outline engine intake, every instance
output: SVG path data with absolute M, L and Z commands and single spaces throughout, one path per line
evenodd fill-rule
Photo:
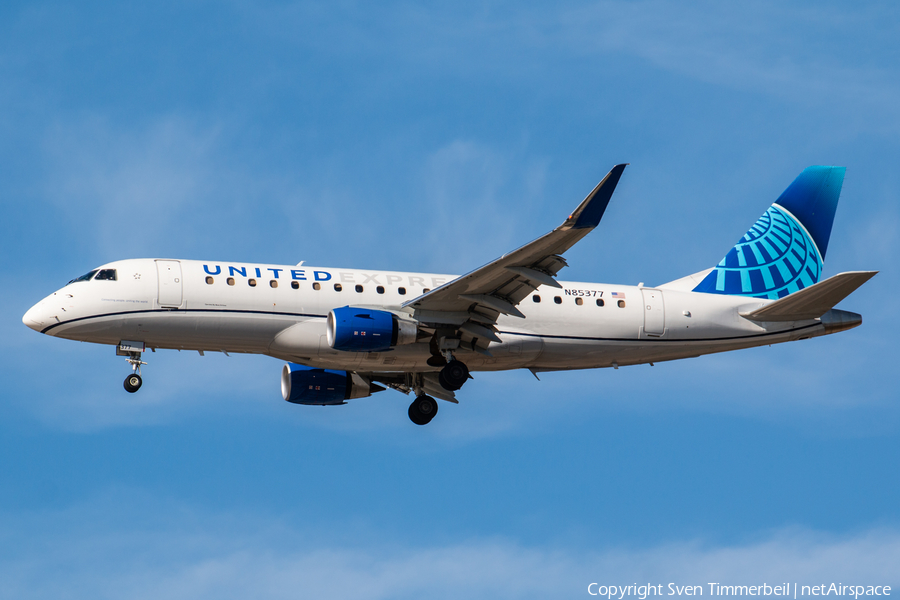
M 290 403 L 309 405 L 335 405 L 344 404 L 347 399 L 368 397 L 374 392 L 380 391 L 385 388 L 371 383 L 357 374 L 352 372 L 317 368 L 292 363 L 288 363 L 283 366 L 281 382 L 283 398 Z
M 329 346 L 335 350 L 357 352 L 370 352 L 383 351 L 398 345 L 415 343 L 417 335 L 417 325 L 415 321 L 403 319 L 392 313 L 386 311 L 345 306 L 331 310 L 327 318 L 326 336 Z

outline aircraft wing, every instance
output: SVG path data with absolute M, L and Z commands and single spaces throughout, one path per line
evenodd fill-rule
M 626 164 L 619 164 L 614 167 L 559 227 L 539 238 L 469 273 L 407 302 L 402 306 L 413 308 L 422 321 L 449 322 L 442 319 L 438 313 L 469 313 L 474 319 L 464 323 L 460 329 L 475 337 L 499 342 L 492 325 L 500 314 L 525 317 L 515 306 L 541 285 L 561 288 L 553 277 L 567 264 L 562 254 L 589 233 L 600 222 Z

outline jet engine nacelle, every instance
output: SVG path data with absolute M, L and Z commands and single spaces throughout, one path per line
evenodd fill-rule
M 414 343 L 417 337 L 417 325 L 415 321 L 403 319 L 392 313 L 386 311 L 345 306 L 331 310 L 327 317 L 326 339 L 330 347 L 340 351 L 363 352 L 383 351 L 398 345 Z
M 381 386 L 373 385 L 357 374 L 352 372 L 315 368 L 288 362 L 283 368 L 281 385 L 284 399 L 290 403 L 309 405 L 337 405 L 344 404 L 347 399 L 369 397 L 372 392 L 384 390 Z

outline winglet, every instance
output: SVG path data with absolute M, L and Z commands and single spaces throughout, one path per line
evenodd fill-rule
M 607 207 L 627 163 L 614 166 L 612 169 L 558 229 L 587 229 L 597 227 Z

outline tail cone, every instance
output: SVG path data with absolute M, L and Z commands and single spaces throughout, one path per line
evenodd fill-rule
M 837 309 L 831 309 L 823 315 L 820 319 L 825 328 L 825 333 L 830 334 L 854 328 L 862 324 L 862 315 L 855 313 Z

